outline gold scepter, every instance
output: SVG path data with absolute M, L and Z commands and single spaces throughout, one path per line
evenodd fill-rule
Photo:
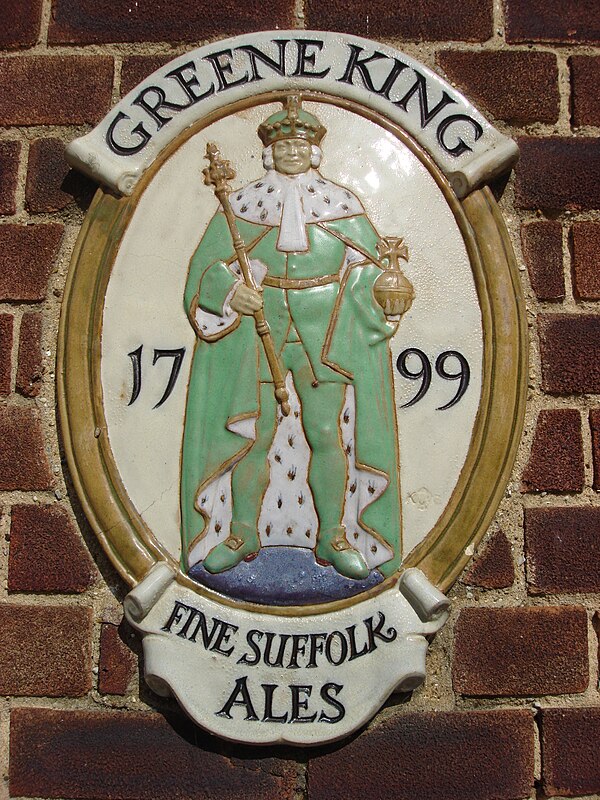
M 210 165 L 203 170 L 204 182 L 207 186 L 213 186 L 215 194 L 220 202 L 227 221 L 239 265 L 241 269 L 245 286 L 259 292 L 259 289 L 253 276 L 244 242 L 238 230 L 234 214 L 229 201 L 229 195 L 231 191 L 228 181 L 234 179 L 236 174 L 229 161 L 222 159 L 216 143 L 207 143 L 206 156 Z M 289 397 L 286 387 L 282 369 L 278 359 L 270 329 L 262 307 L 253 313 L 256 330 L 263 345 L 269 368 L 275 387 L 275 397 L 281 407 L 281 411 L 284 416 L 288 416 L 290 412 Z

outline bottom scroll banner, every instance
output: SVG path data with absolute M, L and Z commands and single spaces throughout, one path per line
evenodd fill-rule
M 449 602 L 417 568 L 406 569 L 395 586 L 356 605 L 322 613 L 291 617 L 224 605 L 175 582 L 175 574 L 166 563 L 157 564 L 125 599 L 126 618 L 143 639 L 146 683 L 159 695 L 172 695 L 198 725 L 224 738 L 255 744 L 289 743 L 307 745 L 342 739 L 369 720 L 391 693 L 415 690 L 424 681 L 427 638 L 442 628 L 448 617 Z

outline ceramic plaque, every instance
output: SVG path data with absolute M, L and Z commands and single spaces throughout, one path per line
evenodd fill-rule
M 129 93 L 92 132 L 69 145 L 69 160 L 101 183 L 74 252 L 61 323 L 60 408 L 68 460 L 85 510 L 111 560 L 132 588 L 124 603 L 127 618 L 143 639 L 145 680 L 157 694 L 172 695 L 199 725 L 223 737 L 244 742 L 314 744 L 344 737 L 368 720 L 392 692 L 411 692 L 424 681 L 427 641 L 445 622 L 449 606 L 443 592 L 450 586 L 490 522 L 508 479 L 522 422 L 526 367 L 522 306 L 510 243 L 488 182 L 514 164 L 517 150 L 462 95 L 423 65 L 389 47 L 347 35 L 302 31 L 255 33 L 199 48 L 170 62 Z

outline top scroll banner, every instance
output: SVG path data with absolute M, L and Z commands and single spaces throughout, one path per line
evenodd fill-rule
M 252 33 L 200 47 L 177 58 L 155 72 L 124 97 L 90 133 L 72 142 L 66 150 L 69 163 L 120 194 L 130 195 L 147 168 L 182 131 L 240 99 L 271 92 L 318 92 L 355 101 L 399 124 L 431 156 L 449 180 L 457 196 L 461 199 L 483 183 L 511 168 L 519 156 L 516 144 L 493 127 L 464 96 L 426 66 L 393 48 L 369 40 L 338 33 L 297 30 Z

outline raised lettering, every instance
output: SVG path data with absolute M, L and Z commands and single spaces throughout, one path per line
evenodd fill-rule
M 223 649 L 223 645 L 227 645 L 232 634 L 235 634 L 239 629 L 239 627 L 230 623 L 220 621 L 220 628 L 215 642 L 211 648 L 212 651 L 217 652 L 228 657 L 230 656 L 234 649 L 234 645 L 227 649 Z
M 255 640 L 260 640 L 264 634 L 260 630 L 252 629 L 247 633 L 246 640 L 254 654 L 253 658 L 249 653 L 245 653 L 238 659 L 237 663 L 253 666 L 260 662 L 261 652 Z
M 439 125 L 437 129 L 437 139 L 442 148 L 452 156 L 457 157 L 467 151 L 472 151 L 472 149 L 459 135 L 457 144 L 453 147 L 449 147 L 445 140 L 445 135 L 449 127 L 458 122 L 465 122 L 471 125 L 474 131 L 474 141 L 477 141 L 483 133 L 483 128 L 477 121 L 466 115 L 458 114 L 445 118 Z
M 246 52 L 250 60 L 252 74 L 249 82 L 261 80 L 265 77 L 259 73 L 257 61 L 260 62 L 281 76 L 285 76 L 285 57 L 286 47 L 290 40 L 271 40 L 277 45 L 279 52 L 279 59 L 275 60 L 268 56 L 257 48 L 251 45 L 243 45 L 235 49 Z
M 345 661 L 348 651 L 348 645 L 344 634 L 336 630 L 328 635 L 325 647 L 325 654 L 328 661 L 333 665 L 338 666 Z M 333 646 L 336 636 L 338 640 L 340 653 L 336 661 L 333 655 Z
M 192 622 L 198 616 L 201 620 L 205 618 L 203 613 L 191 607 L 187 607 L 189 612 L 187 619 L 181 630 L 177 632 L 177 636 L 185 639 L 186 637 Z M 218 624 L 217 620 L 213 620 L 213 631 Z
M 262 720 L 266 722 L 285 723 L 287 722 L 288 716 L 287 712 L 280 716 L 273 716 L 273 694 L 277 688 L 277 684 L 261 684 L 265 695 L 264 714 Z
M 325 683 L 321 689 L 320 693 L 323 700 L 337 710 L 338 712 L 337 716 L 329 716 L 322 710 L 319 717 L 319 722 L 323 722 L 333 724 L 338 722 L 344 718 L 346 712 L 343 704 L 332 696 L 332 692 L 335 695 L 339 695 L 344 686 L 333 683 Z
M 304 655 L 306 651 L 306 643 L 308 640 L 308 636 L 299 634 L 292 635 L 292 649 L 289 662 L 287 666 L 288 669 L 299 669 L 298 660 L 298 655 Z
M 247 71 L 241 78 L 229 81 L 228 76 L 233 76 L 233 69 L 232 65 L 233 55 L 231 48 L 209 55 L 204 58 L 211 63 L 216 74 L 219 85 L 218 90 L 220 92 L 238 85 L 247 83 L 249 79 Z
M 394 57 L 394 63 L 389 73 L 381 87 L 376 93 L 390 100 L 389 94 L 397 78 L 403 70 L 407 68 L 407 65 Z
M 247 675 L 236 680 L 234 688 L 230 696 L 220 711 L 214 713 L 215 715 L 225 717 L 232 719 L 231 711 L 234 706 L 239 706 L 244 707 L 246 711 L 246 715 L 245 719 L 249 721 L 256 721 L 259 719 L 252 704 L 247 684 Z
M 189 610 L 189 607 L 176 600 L 173 609 L 167 622 L 161 629 L 162 630 L 167 632 L 171 632 L 171 628 L 174 624 L 178 624 L 181 622 L 183 611 L 183 609 Z
M 363 621 L 367 629 L 367 633 L 369 646 L 369 652 L 373 652 L 377 647 L 374 639 L 379 639 L 385 642 L 390 642 L 395 640 L 397 636 L 397 631 L 391 625 L 384 633 L 383 628 L 385 624 L 385 616 L 381 611 L 377 613 L 379 618 L 374 628 L 373 625 L 373 617 L 369 617 Z
M 276 634 L 267 631 L 266 636 L 266 643 L 264 651 L 264 663 L 273 667 L 283 667 L 283 661 L 286 644 L 291 635 L 285 634 L 279 636 L 279 649 L 275 660 L 271 662 L 271 648 Z
M 206 616 L 201 612 L 197 610 L 198 618 L 198 623 L 189 638 L 189 641 L 196 642 L 196 637 L 199 631 L 201 631 L 201 640 L 205 649 L 209 649 L 220 626 L 222 624 L 220 620 L 213 618 L 212 623 L 212 627 L 209 634 Z
M 428 105 L 427 84 L 425 76 L 415 70 L 416 80 L 413 85 L 400 100 L 394 101 L 395 105 L 406 111 L 408 102 L 416 92 L 418 94 L 421 128 L 425 128 L 434 117 L 444 108 L 450 104 L 456 103 L 444 89 L 441 100 L 430 110 Z
M 310 653 L 309 660 L 305 668 L 317 668 L 317 654 L 322 654 L 324 649 L 324 643 L 327 637 L 326 633 L 312 633 L 310 636 Z
M 388 58 L 383 53 L 376 51 L 371 55 L 361 59 L 360 56 L 364 49 L 360 46 L 348 43 L 351 53 L 343 76 L 337 80 L 354 86 L 353 76 L 357 69 L 360 74 L 363 82 L 366 88 L 371 91 L 376 91 L 370 74 L 367 67 L 368 63 L 379 60 L 382 58 Z
M 307 65 L 314 67 L 316 59 L 317 53 L 308 51 L 310 47 L 315 47 L 317 51 L 321 51 L 323 47 L 323 42 L 319 40 L 305 39 L 297 39 L 298 52 L 296 68 L 292 75 L 302 77 L 313 77 L 324 78 L 330 71 L 330 67 L 320 72 L 307 70 Z
M 181 628 L 176 635 L 182 638 L 195 643 L 199 630 L 201 633 L 201 642 L 204 648 L 228 656 L 233 652 L 235 646 L 225 649 L 222 645 L 228 645 L 230 637 L 238 631 L 238 626 L 232 624 L 213 617 L 210 632 L 206 616 L 203 612 L 195 608 L 176 601 L 175 605 L 167 623 L 162 629 L 167 632 L 173 632 L 173 626 L 181 624 L 184 618 L 183 611 L 187 612 L 187 617 Z M 195 627 L 189 637 L 188 634 L 194 622 L 196 622 Z
M 309 716 L 301 716 L 300 712 L 308 709 L 308 699 L 312 692 L 312 686 L 308 685 L 304 686 L 300 685 L 290 685 L 290 689 L 292 696 L 292 707 L 290 719 L 290 723 L 297 722 L 303 723 L 308 722 L 315 722 L 318 713 L 316 712 Z
M 199 101 L 213 94 L 214 92 L 214 85 L 212 82 L 209 87 L 204 93 L 198 94 L 195 91 L 195 87 L 201 87 L 196 73 L 196 68 L 193 61 L 189 61 L 183 65 L 174 69 L 165 76 L 175 79 L 184 91 L 190 100 L 190 105 L 194 104 Z M 194 74 L 185 77 L 184 72 L 189 70 Z
M 167 116 L 159 114 L 161 109 L 171 110 L 177 112 L 189 107 L 191 103 L 182 104 L 170 102 L 166 98 L 166 94 L 163 89 L 157 86 L 150 86 L 143 89 L 137 97 L 133 100 L 133 104 L 141 107 L 156 123 L 158 131 L 174 117 L 171 115 Z M 152 106 L 146 98 L 153 93 L 155 97 L 155 101 Z
M 115 138 L 115 131 L 118 124 L 123 120 L 130 120 L 131 118 L 123 112 L 119 111 L 114 119 L 110 124 L 106 134 L 106 142 L 111 151 L 119 155 L 133 155 L 141 151 L 153 136 L 144 128 L 143 123 L 139 123 L 129 132 L 131 136 L 138 136 L 142 139 L 136 144 L 126 146 L 117 142 Z
M 361 651 L 357 651 L 356 638 L 355 634 L 356 632 L 356 625 L 353 625 L 346 628 L 350 644 L 350 656 L 348 660 L 351 661 L 369 652 L 369 647 L 366 642 Z

